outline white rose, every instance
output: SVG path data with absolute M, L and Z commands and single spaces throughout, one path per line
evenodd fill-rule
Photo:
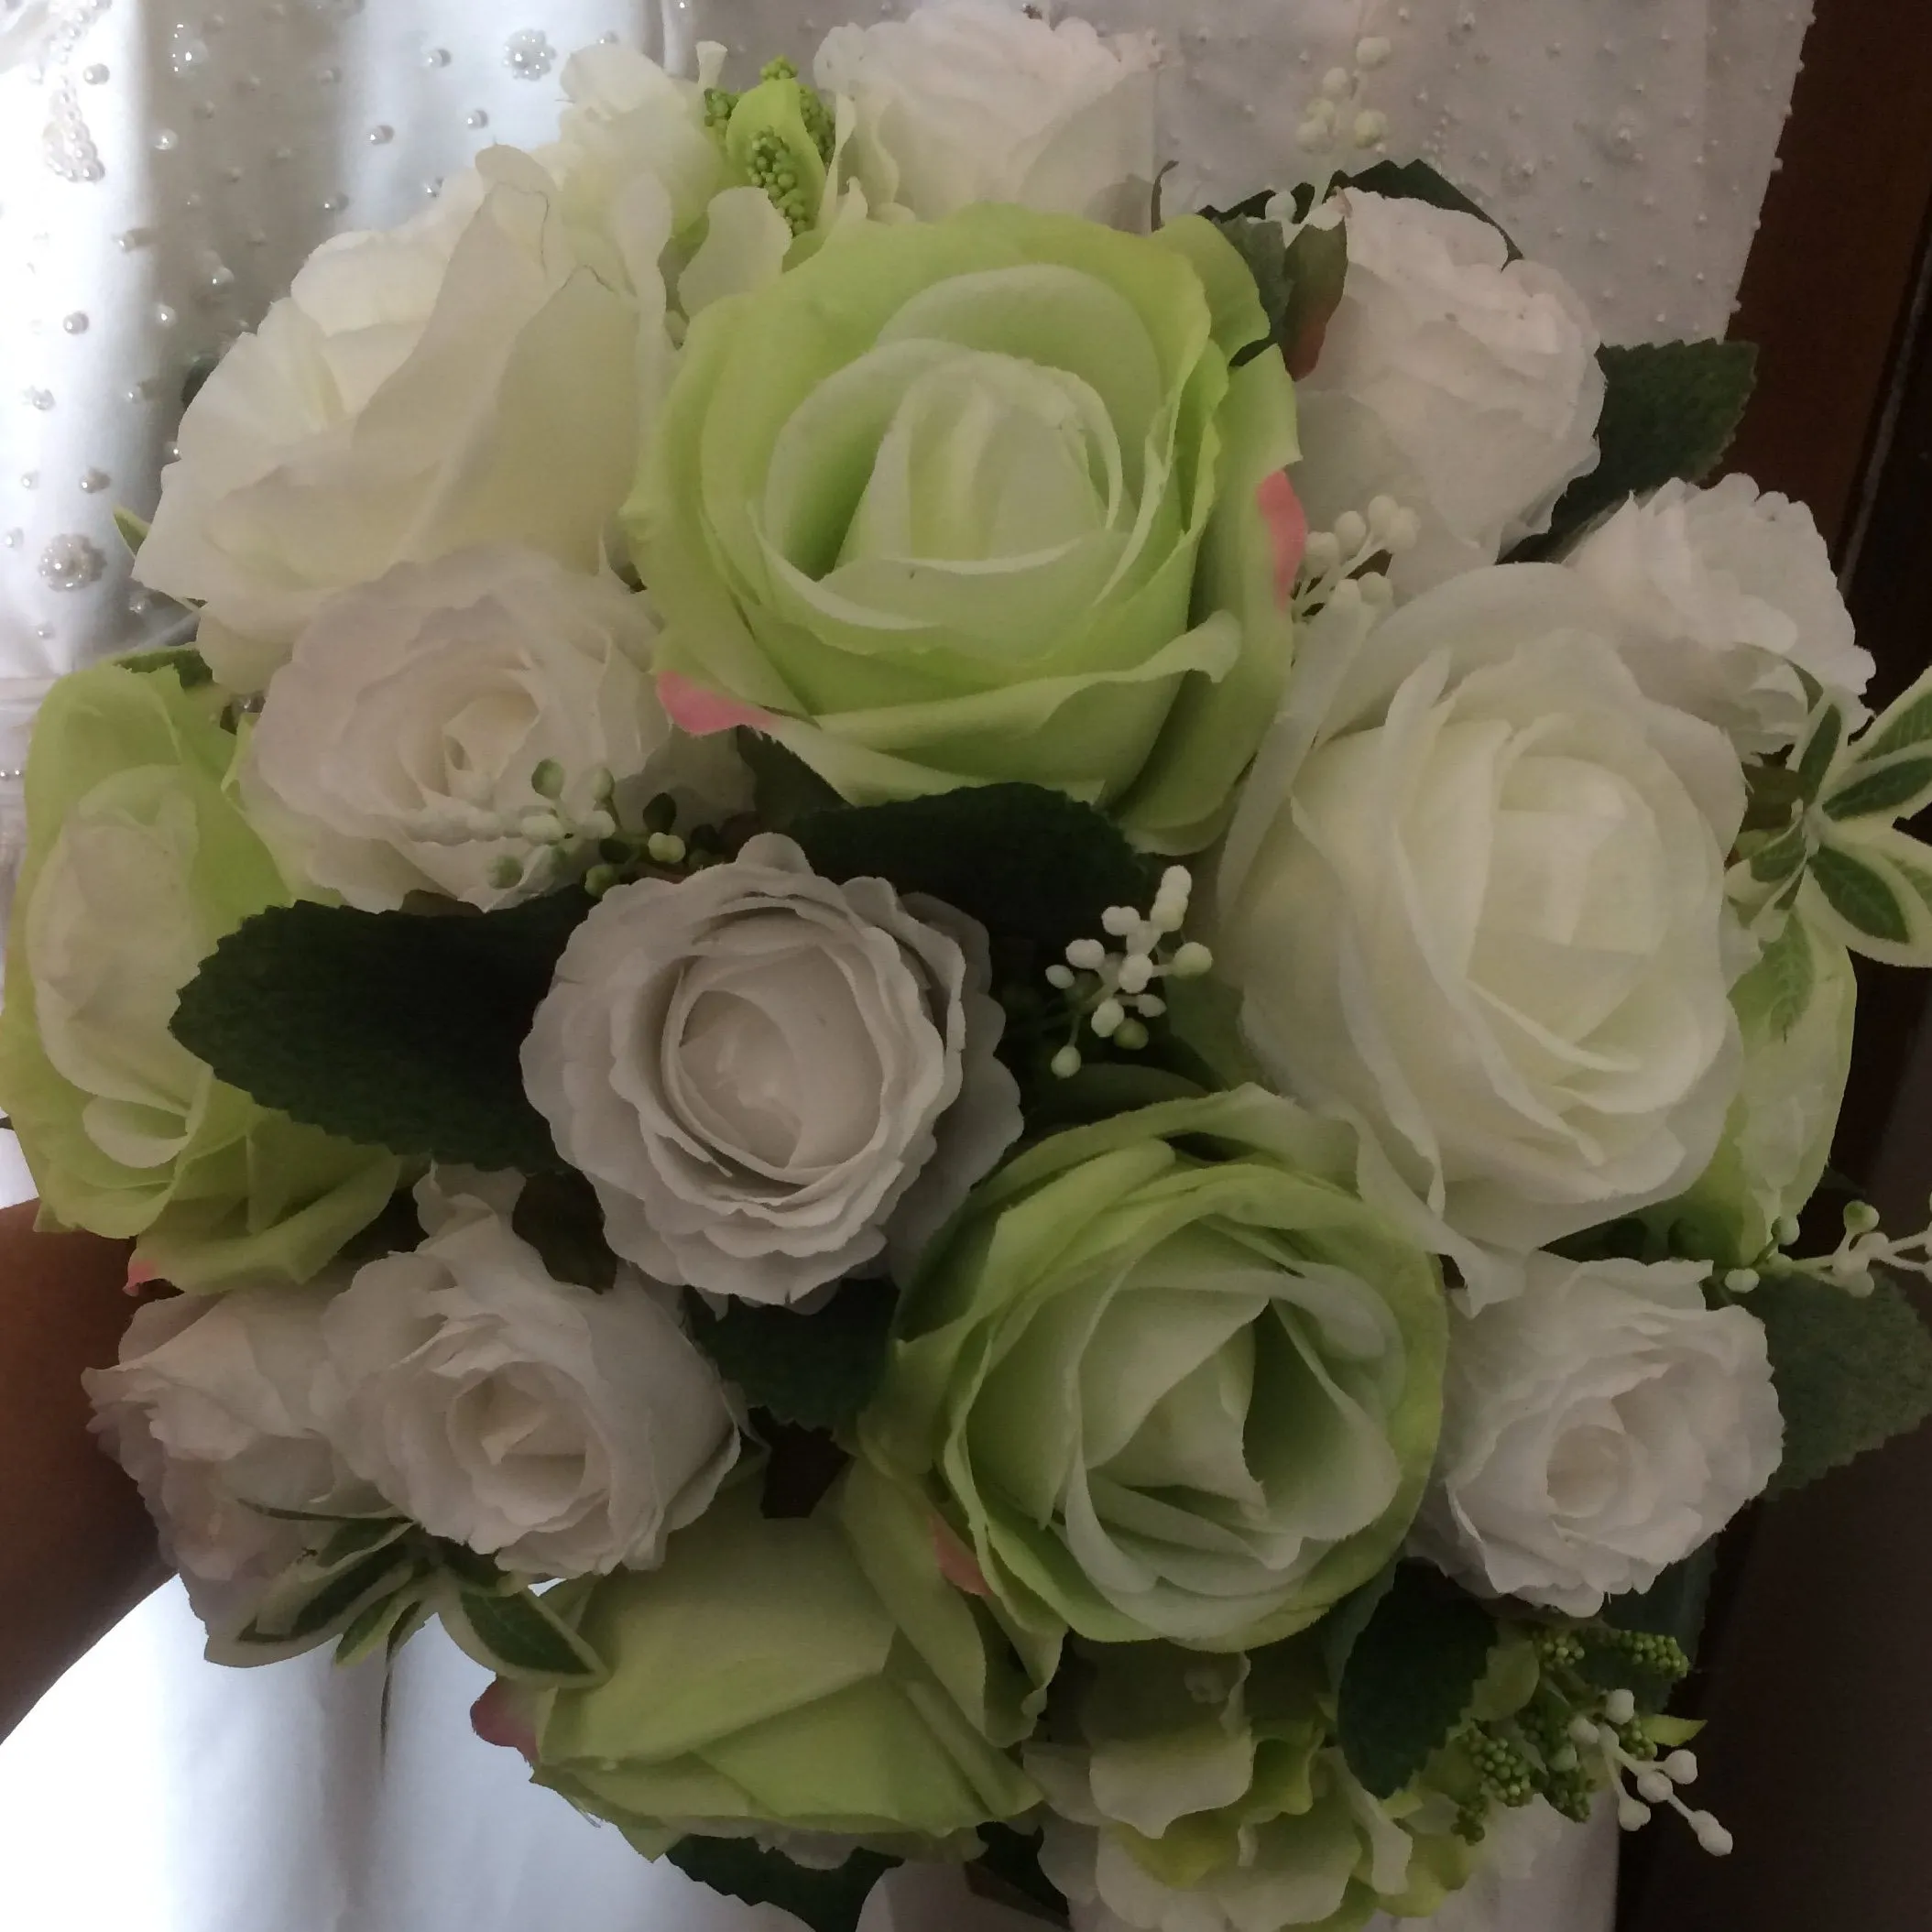
M 737 860 L 677 882 L 645 880 L 611 890 L 572 938 L 522 1053 L 525 1085 L 566 1159 L 595 1184 L 612 1247 L 658 1279 L 764 1303 L 788 1303 L 877 1260 L 890 1240 L 895 1267 L 911 1256 L 1021 1130 L 1016 1086 L 994 1057 L 1004 1018 L 989 995 L 985 934 L 968 919 L 925 901 L 908 905 L 878 879 L 837 884 L 814 875 L 795 844 L 770 835 L 751 839 Z
M 923 220 L 938 220 L 975 202 L 1010 202 L 1144 231 L 1150 221 L 1155 158 L 1154 75 L 1160 55 L 1152 35 L 1104 38 L 1084 21 L 1068 19 L 1053 26 L 999 0 L 937 0 L 903 20 L 833 28 L 815 59 L 814 78 L 823 92 L 852 100 L 859 121 L 849 158 L 874 207 L 898 206 Z
M 1511 1291 L 1510 1252 L 1522 1253 L 1681 1191 L 1709 1162 L 1738 1082 L 1737 1027 L 1729 999 L 1724 867 L 1744 810 L 1741 767 L 1721 733 L 1643 697 L 1616 652 L 1614 623 L 1575 575 L 1555 565 L 1498 567 L 1456 580 L 1396 611 L 1350 658 L 1315 728 L 1295 712 L 1322 688 L 1324 666 L 1309 652 L 1283 730 L 1314 737 L 1314 748 L 1284 770 L 1271 744 L 1240 805 L 1220 887 L 1218 963 L 1241 993 L 1251 1043 L 1289 1093 L 1361 1125 L 1427 1223 L 1415 1229 L 1457 1260 L 1477 1300 Z
M 1363 511 L 1377 496 L 1390 496 L 1421 518 L 1422 541 L 1393 562 L 1397 589 L 1410 595 L 1458 573 L 1494 562 L 1515 543 L 1544 529 L 1567 485 L 1594 469 L 1605 379 L 1596 356 L 1601 340 L 1581 300 L 1556 271 L 1524 260 L 1509 263 L 1503 236 L 1480 218 L 1354 190 L 1345 194 L 1349 261 L 1344 298 L 1327 330 L 1316 369 L 1297 385 L 1303 460 L 1293 477 L 1315 528 L 1330 529 L 1344 511 Z
M 310 1546 L 304 1524 L 266 1514 L 266 1510 L 353 1513 L 380 1506 L 338 1459 L 318 1423 L 312 1401 L 325 1356 L 320 1326 L 330 1290 L 277 1284 L 238 1290 L 219 1298 L 179 1297 L 141 1305 L 123 1337 L 117 1367 L 87 1373 L 84 1381 L 96 1411 L 93 1428 L 137 1483 L 198 1614 L 214 1636 L 232 1636 L 246 1626 L 273 1584 Z
M 1808 509 L 1733 475 L 1707 491 L 1674 481 L 1645 499 L 1628 502 L 1571 553 L 1567 563 L 1597 588 L 1625 626 L 1625 657 L 1647 693 L 1724 728 L 1746 754 L 1777 751 L 1796 742 L 1813 706 L 1799 673 L 1853 697 L 1862 693 L 1875 669 L 1872 655 L 1860 648 L 1825 543 Z
M 325 243 L 298 274 L 291 293 L 227 354 L 190 408 L 136 573 L 151 587 L 205 605 L 200 646 L 220 679 L 236 689 L 258 691 L 327 597 L 405 561 L 426 562 L 477 542 L 515 540 L 590 573 L 635 471 L 639 434 L 640 303 L 607 262 L 593 267 L 558 210 L 556 184 L 528 155 L 497 147 L 448 186 L 437 206 L 392 233 L 347 235 Z
M 333 1369 L 320 1404 L 344 1457 L 394 1505 L 435 1534 L 496 1557 L 513 1573 L 567 1577 L 657 1566 L 668 1534 L 701 1515 L 737 1457 L 738 1438 L 719 1377 L 682 1329 L 665 1294 L 625 1269 L 607 1293 L 557 1282 L 491 1203 L 470 1194 L 445 1198 L 432 1182 L 417 1190 L 429 1236 L 418 1249 L 367 1263 L 329 1307 L 322 1322 Z
M 1782 1459 L 1783 1428 L 1762 1324 L 1743 1308 L 1708 1309 L 1702 1291 L 1703 1263 L 1575 1262 L 1542 1253 L 1529 1259 L 1527 1289 L 1521 1298 L 1454 1321 L 1444 1430 L 1434 1486 L 1414 1534 L 1423 1553 L 1479 1589 L 1523 1599 L 1577 1617 L 1596 1614 L 1607 1598 L 1649 1588 L 1665 1570 L 1703 1545 L 1766 1486 Z
M 616 780 L 619 802 L 639 802 L 717 759 L 671 733 L 649 675 L 656 627 L 647 602 L 612 578 L 578 575 L 537 551 L 502 544 L 463 551 L 429 565 L 399 565 L 374 583 L 330 600 L 298 639 L 291 659 L 272 677 L 244 767 L 243 794 L 253 820 L 294 872 L 367 911 L 398 907 L 409 892 L 432 891 L 487 909 L 557 884 L 563 846 L 542 835 L 546 813 L 580 826 L 600 811 L 602 773 Z M 555 765 L 563 781 L 554 813 L 531 784 L 540 764 Z

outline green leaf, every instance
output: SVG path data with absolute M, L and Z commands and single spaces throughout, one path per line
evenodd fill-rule
M 1718 1544 L 1714 1538 L 1687 1558 L 1665 1570 L 1649 1590 L 1610 1598 L 1604 1605 L 1601 1620 L 1616 1629 L 1657 1634 L 1674 1639 L 1693 1661 L 1697 1655 L 1716 1569 Z
M 993 1823 L 980 1826 L 977 1833 L 985 1848 L 981 1857 L 966 1867 L 967 1883 L 975 1894 L 1060 1927 L 1069 1925 L 1067 1900 L 1042 1872 L 1040 1862 L 1040 1833 L 1021 1831 L 1007 1825 Z
M 595 1651 L 529 1591 L 501 1595 L 463 1590 L 440 1606 L 442 1620 L 452 1637 L 465 1653 L 500 1675 L 540 1684 L 583 1686 L 599 1681 L 608 1673 Z
M 1808 931 L 1802 918 L 1788 918 L 1778 936 L 1768 944 L 1751 976 L 1754 985 L 1766 988 L 1765 1022 L 1774 1038 L 1785 1039 L 1808 1009 L 1816 986 L 1817 972 L 1816 956 Z
M 1348 184 L 1392 199 L 1416 201 L 1445 211 L 1475 216 L 1501 234 L 1507 246 L 1511 262 L 1522 258 L 1523 253 L 1506 229 L 1483 207 L 1424 160 L 1403 163 L 1385 160 L 1348 178 Z
M 338 1665 L 347 1667 L 384 1648 L 392 1654 L 399 1645 L 398 1632 L 412 1633 L 424 1611 L 420 1589 L 407 1588 L 373 1603 L 348 1624 L 337 1641 L 334 1660 Z
M 1536 561 L 1560 554 L 1583 529 L 1631 497 L 1647 495 L 1675 478 L 1699 483 L 1718 468 L 1734 439 L 1755 383 L 1757 352 L 1752 345 L 1719 342 L 1686 342 L 1631 347 L 1607 347 L 1599 354 L 1609 384 L 1598 436 L 1601 458 L 1596 470 L 1570 486 L 1556 508 L 1549 533 L 1520 546 L 1509 561 Z
M 1346 1676 L 1348 1662 L 1359 1639 L 1392 1590 L 1402 1566 L 1393 1561 L 1368 1583 L 1341 1600 L 1319 1623 L 1323 1660 L 1331 1684 L 1339 1685 Z
M 206 686 L 213 682 L 213 672 L 198 650 L 189 644 L 128 652 L 113 660 L 122 669 L 140 673 L 149 673 L 170 671 L 176 674 L 184 692 Z
M 116 507 L 113 513 L 114 525 L 130 557 L 136 556 L 146 540 L 151 528 L 150 522 L 125 507 Z
M 412 1526 L 406 1519 L 369 1518 L 342 1523 L 318 1549 L 313 1560 L 319 1568 L 332 1569 L 352 1558 L 393 1545 L 409 1533 Z
M 690 1878 L 724 1895 L 753 1905 L 770 1905 L 792 1915 L 813 1932 L 855 1932 L 865 1903 L 879 1878 L 900 1861 L 865 1850 L 853 1852 L 843 1864 L 831 1871 L 806 1870 L 779 1853 L 761 1850 L 751 1839 L 688 1837 L 671 1847 L 665 1856 Z
M 1291 243 L 1279 222 L 1236 213 L 1211 218 L 1250 270 L 1271 327 L 1271 334 L 1235 357 L 1237 366 L 1272 347 L 1281 351 L 1293 377 L 1304 377 L 1315 367 L 1326 332 L 1343 297 L 1348 267 L 1347 230 L 1340 222 L 1328 228 L 1304 227 Z
M 734 734 L 737 751 L 753 778 L 755 812 L 762 827 L 785 832 L 805 813 L 837 808 L 843 803 L 835 791 L 797 756 L 773 739 L 743 726 Z
M 1403 1565 L 1352 1648 L 1339 1689 L 1337 1727 L 1348 1763 L 1367 1790 L 1378 1797 L 1390 1798 L 1414 1779 L 1466 1715 L 1499 1633 L 1490 1613 L 1470 1597 L 1424 1565 Z
M 977 919 L 993 936 L 1024 939 L 1055 956 L 1074 939 L 1101 934 L 1100 915 L 1110 906 L 1128 902 L 1144 908 L 1156 883 L 1150 868 L 1114 824 L 1097 811 L 1053 791 L 1024 784 L 999 784 L 868 807 L 844 806 L 806 814 L 791 828 L 816 871 L 840 881 L 862 876 L 883 877 L 902 892 L 925 893 Z
M 387 1596 L 417 1575 L 415 1564 L 404 1554 L 387 1546 L 351 1566 L 329 1576 L 311 1593 L 271 1613 L 265 1610 L 240 1633 L 241 1643 L 275 1646 L 303 1640 L 322 1641 L 338 1627 L 345 1627 L 368 1605 Z
M 1932 671 L 1927 671 L 1868 727 L 1858 747 L 1861 760 L 1870 761 L 1932 741 Z
M 1796 877 L 1801 879 L 1812 849 L 1806 826 L 1801 822 L 1752 853 L 1749 862 L 1751 877 L 1762 885 L 1772 885 Z
M 782 1423 L 814 1430 L 838 1429 L 851 1423 L 871 1397 L 885 1367 L 889 1332 L 898 1299 L 895 1289 L 882 1281 L 847 1281 L 823 1307 L 808 1314 L 731 1299 L 722 1315 L 712 1315 L 696 1295 L 685 1297 L 692 1337 L 727 1380 L 738 1385 L 750 1405 L 766 1410 Z
M 1743 1304 L 1764 1324 L 1785 1432 L 1784 1461 L 1771 1486 L 1771 1494 L 1784 1493 L 1807 1484 L 1895 1436 L 1915 1429 L 1932 1413 L 1932 1333 L 1910 1299 L 1895 1283 L 1882 1279 L 1872 1295 L 1858 1300 L 1841 1290 L 1799 1277 L 1767 1278 Z
M 511 1217 L 512 1230 L 536 1250 L 552 1278 L 603 1293 L 614 1286 L 618 1262 L 605 1238 L 603 1213 L 593 1184 L 579 1173 L 534 1174 L 523 1186 Z
M 490 914 L 374 912 L 302 902 L 257 914 L 223 941 L 182 994 L 171 1028 L 178 1039 L 225 1081 L 264 1105 L 355 1142 L 418 1158 L 534 1173 L 562 1169 L 547 1124 L 524 1095 L 518 1053 L 566 941 L 592 902 L 574 889 Z
M 1823 846 L 1813 855 L 1810 871 L 1833 911 L 1855 931 L 1873 939 L 1901 945 L 1907 944 L 1912 936 L 1911 923 L 1886 879 L 1839 846 Z
M 1921 808 L 1932 788 L 1932 758 L 1921 755 L 1900 758 L 1895 762 L 1873 768 L 1862 760 L 1853 766 L 1846 780 L 1824 800 L 1826 816 L 1838 821 L 1881 815 L 1892 818 L 1908 815 Z
M 1812 722 L 1796 769 L 1799 793 L 1806 802 L 1816 798 L 1844 739 L 1844 712 L 1835 702 L 1823 706 Z

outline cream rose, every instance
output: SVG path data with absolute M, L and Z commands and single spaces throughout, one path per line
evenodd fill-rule
M 1393 562 L 1397 590 L 1410 595 L 1457 573 L 1492 563 L 1517 541 L 1545 529 L 1562 491 L 1598 464 L 1595 437 L 1606 387 L 1596 355 L 1601 340 L 1581 300 L 1555 270 L 1526 261 L 1509 262 L 1502 235 L 1477 217 L 1353 190 L 1345 194 L 1349 263 L 1344 298 L 1328 328 L 1315 371 L 1297 384 L 1303 456 L 1293 478 L 1315 528 L 1330 529 L 1344 511 L 1363 511 L 1377 496 L 1392 497 L 1421 518 L 1421 542 Z
M 1744 809 L 1741 770 L 1729 742 L 1712 727 L 1643 697 L 1617 653 L 1615 623 L 1572 573 L 1531 564 L 1475 573 L 1413 602 L 1370 633 L 1325 695 L 1318 655 L 1304 658 L 1300 689 L 1239 809 L 1219 890 L 1217 963 L 1244 997 L 1246 1029 L 1268 1069 L 1297 1098 L 1351 1118 L 1367 1131 L 1435 1243 L 1455 1258 L 1478 1301 L 1511 1290 L 1507 1259 L 1675 1194 L 1704 1170 L 1739 1081 L 1737 1024 L 1730 1004 L 1723 869 Z M 1280 748 L 1298 732 L 1314 748 L 1283 763 Z
M 429 1236 L 419 1249 L 366 1263 L 322 1318 L 331 1367 L 319 1403 L 343 1457 L 395 1506 L 433 1534 L 496 1557 L 510 1571 L 559 1577 L 657 1566 L 669 1534 L 702 1514 L 737 1457 L 738 1436 L 718 1375 L 682 1330 L 667 1296 L 626 1269 L 605 1294 L 556 1281 L 489 1200 L 459 1186 L 445 1193 L 433 1179 L 417 1189 Z
M 1854 698 L 1862 693 L 1875 670 L 1872 657 L 1859 647 L 1828 552 L 1809 509 L 1733 475 L 1706 491 L 1675 481 L 1647 498 L 1629 500 L 1566 560 L 1614 608 L 1624 628 L 1624 655 L 1646 693 L 1724 728 L 1746 754 L 1779 751 L 1796 742 L 1813 707 L 1803 676 Z
M 528 155 L 496 147 L 448 186 L 437 205 L 393 233 L 345 235 L 322 245 L 296 278 L 291 293 L 224 358 L 188 411 L 136 573 L 148 586 L 205 605 L 199 642 L 218 677 L 237 690 L 258 691 L 327 598 L 406 561 L 426 562 L 483 540 L 518 540 L 591 573 L 638 459 L 642 297 L 625 289 L 611 247 L 570 229 L 560 213 L 558 185 Z M 657 246 L 633 236 L 629 257 L 655 260 Z M 663 229 L 670 217 L 660 192 L 652 219 Z
M 139 1487 L 198 1615 L 217 1638 L 234 1636 L 248 1624 L 273 1584 L 308 1552 L 310 1536 L 303 1523 L 267 1513 L 267 1510 L 352 1513 L 381 1505 L 338 1458 L 318 1422 L 313 1401 L 325 1356 L 320 1326 L 331 1289 L 266 1284 L 212 1298 L 181 1296 L 138 1307 L 123 1338 L 117 1366 L 84 1377 L 95 1411 L 93 1428 Z
M 976 202 L 1009 202 L 1043 212 L 1082 215 L 1141 232 L 1149 227 L 1155 172 L 1154 75 L 1160 55 L 1151 34 L 1103 37 L 1083 19 L 1047 22 L 1001 0 L 937 0 L 903 19 L 834 27 L 815 58 L 814 77 L 821 90 L 853 102 L 859 124 L 848 157 L 874 207 L 900 208 L 924 221 L 937 220 Z
M 1453 1322 L 1445 1428 L 1434 1487 L 1415 1532 L 1423 1553 L 1480 1590 L 1514 1596 L 1577 1616 L 1595 1615 L 1606 1598 L 1648 1588 L 1665 1568 L 1697 1550 L 1767 1485 L 1782 1457 L 1783 1428 L 1762 1324 L 1743 1308 L 1707 1308 L 1701 1263 L 1571 1262 L 1545 1253 L 1530 1258 L 1527 1288 L 1520 1299 Z
M 656 628 L 647 602 L 611 578 L 580 575 L 531 550 L 499 544 L 464 551 L 428 565 L 399 565 L 374 583 L 331 600 L 299 638 L 291 660 L 272 677 L 244 769 L 243 793 L 252 817 L 293 872 L 367 910 L 397 908 L 410 892 L 435 892 L 488 909 L 554 885 L 572 848 L 558 842 L 559 822 L 596 826 L 606 774 L 623 798 L 642 797 L 695 769 L 696 751 L 671 732 L 648 672 Z M 540 766 L 550 766 L 560 788 L 550 800 L 531 787 Z
M 890 1240 L 895 1263 L 905 1261 L 1021 1130 L 1016 1086 L 993 1056 L 1004 1019 L 989 994 L 984 934 L 964 917 L 927 901 L 906 904 L 880 879 L 835 883 L 814 875 L 795 844 L 770 835 L 754 837 L 737 859 L 680 882 L 645 880 L 610 891 L 573 937 L 522 1053 L 525 1085 L 564 1156 L 595 1184 L 612 1247 L 658 1279 L 767 1303 L 790 1303 L 845 1273 L 874 1265 Z

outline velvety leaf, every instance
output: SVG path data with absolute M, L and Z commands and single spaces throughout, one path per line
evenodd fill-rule
M 813 1932 L 855 1932 L 864 1905 L 879 1878 L 900 1861 L 863 1850 L 853 1852 L 843 1864 L 830 1871 L 807 1870 L 775 1851 L 763 1850 L 751 1839 L 688 1837 L 672 1847 L 665 1856 L 689 1877 L 720 1894 L 753 1905 L 770 1905 L 796 1917 Z
M 350 1141 L 412 1157 L 535 1173 L 562 1168 L 546 1124 L 524 1095 L 518 1054 L 568 937 L 591 907 L 589 898 L 573 889 L 494 914 L 370 912 L 304 902 L 259 913 L 224 938 L 181 995 L 172 1031 L 224 1080 L 267 1106 Z
M 175 673 L 184 692 L 205 686 L 213 682 L 213 671 L 193 646 L 182 645 L 131 652 L 113 660 L 119 668 L 140 673 L 171 671 Z
M 1471 215 L 1498 230 L 1507 244 L 1511 261 L 1522 258 L 1522 252 L 1502 224 L 1483 207 L 1425 161 L 1416 160 L 1402 163 L 1387 159 L 1348 177 L 1348 184 L 1388 198 L 1415 201 L 1449 212 Z
M 809 1314 L 730 1299 L 723 1315 L 713 1315 L 697 1295 L 685 1297 L 691 1336 L 727 1380 L 738 1385 L 750 1406 L 767 1411 L 780 1422 L 810 1430 L 832 1430 L 849 1424 L 870 1398 L 885 1366 L 888 1337 L 898 1297 L 890 1284 L 876 1281 L 845 1282 L 824 1305 Z
M 603 1213 L 593 1185 L 584 1175 L 574 1172 L 534 1174 L 521 1189 L 511 1219 L 512 1230 L 536 1250 L 552 1278 L 604 1293 L 615 1284 L 618 1260 L 605 1239 Z
M 1367 1790 L 1378 1797 L 1390 1798 L 1414 1778 L 1467 1714 L 1499 1632 L 1488 1610 L 1424 1565 L 1403 1565 L 1353 1645 L 1340 1683 L 1337 1727 L 1348 1763 Z
M 1771 1486 L 1774 1494 L 1802 1487 L 1895 1436 L 1915 1430 L 1932 1414 L 1932 1330 L 1897 1283 L 1883 1279 L 1871 1297 L 1858 1299 L 1839 1289 L 1800 1278 L 1771 1278 L 1742 1304 L 1764 1324 L 1785 1432 L 1784 1461 Z
M 1697 1655 L 1717 1565 L 1718 1544 L 1715 1538 L 1687 1558 L 1667 1569 L 1648 1590 L 1611 1598 L 1603 1605 L 1602 1621 L 1617 1629 L 1657 1634 L 1674 1639 L 1693 1661 Z
M 743 726 L 735 733 L 737 749 L 753 779 L 755 811 L 763 829 L 785 832 L 805 813 L 841 807 L 840 796 L 801 759 L 775 740 Z
M 977 1894 L 1063 1928 L 1070 1923 L 1067 1901 L 1042 1872 L 1039 1856 L 1041 1836 L 998 1823 L 979 1826 L 977 1833 L 985 1848 L 981 1857 L 966 1867 L 967 1883 Z
M 843 806 L 805 814 L 791 829 L 817 872 L 841 881 L 862 876 L 882 877 L 902 892 L 925 893 L 975 918 L 995 936 L 1024 939 L 1056 956 L 1072 939 L 1101 935 L 1100 916 L 1108 906 L 1129 902 L 1144 909 L 1157 882 L 1150 868 L 1103 813 L 1050 790 L 1025 784 L 999 784 L 872 806 Z
M 1600 461 L 1595 471 L 1573 484 L 1557 505 L 1550 532 L 1518 548 L 1514 562 L 1557 556 L 1582 529 L 1631 497 L 1647 495 L 1675 478 L 1700 483 L 1719 467 L 1734 439 L 1755 383 L 1757 352 L 1752 345 L 1719 342 L 1685 342 L 1629 347 L 1607 347 L 1599 353 L 1609 386 L 1599 431 Z

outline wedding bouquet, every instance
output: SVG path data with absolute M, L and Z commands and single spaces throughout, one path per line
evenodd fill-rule
M 1871 717 L 1861 652 L 1806 511 L 1717 470 L 1751 387 L 1751 352 L 1715 343 L 1605 349 L 1577 296 L 1426 167 L 1381 159 L 1374 37 L 1319 85 L 1272 191 L 1228 211 L 1163 208 L 1152 111 L 1158 49 L 976 0 L 945 0 L 727 88 L 717 48 L 692 82 L 615 45 L 577 56 L 555 147 L 490 150 L 402 229 L 331 240 L 192 400 L 136 570 L 194 615 L 194 641 L 77 673 L 49 698 L 27 776 L 30 833 L 0 1021 L 0 1086 L 53 1224 L 132 1241 L 136 1309 L 118 1366 L 91 1378 L 100 1433 L 141 1484 L 221 1661 L 390 1654 L 431 1617 L 498 1675 L 475 1720 L 573 1804 L 711 1884 L 844 1932 L 888 1864 L 931 1858 L 1082 1932 L 1264 1932 L 1435 1911 L 1512 1817 L 1678 1811 L 1714 1853 L 1730 1839 L 1686 1799 L 1695 1725 L 1665 1710 L 1690 1665 L 1715 1535 L 1755 1497 L 1810 1480 L 1932 1410 L 1932 1342 L 1895 1278 L 1927 1258 L 1840 1197 L 1842 1238 L 1806 1233 L 1846 1084 L 1860 956 L 1932 964 L 1932 854 L 1898 825 L 1932 798 L 1932 682 Z

